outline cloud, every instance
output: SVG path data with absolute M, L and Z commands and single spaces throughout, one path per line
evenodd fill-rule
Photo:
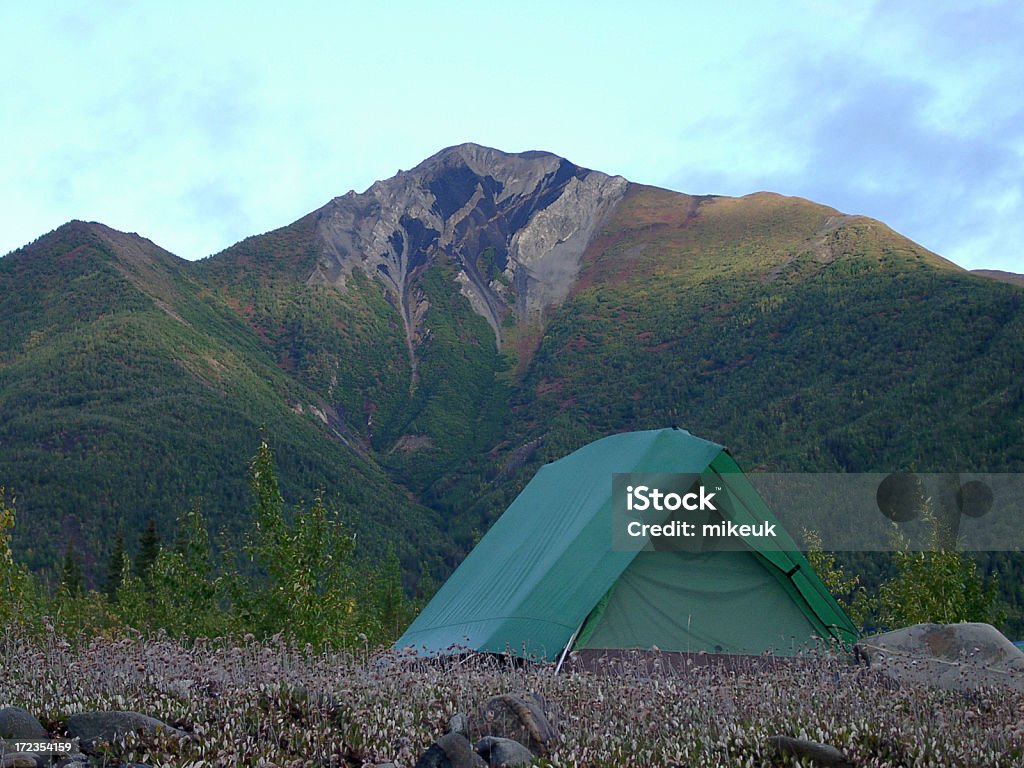
M 760 54 L 768 61 L 760 89 L 750 95 L 738 125 L 727 129 L 732 156 L 711 152 L 712 166 L 701 173 L 678 172 L 675 182 L 703 184 L 708 192 L 724 186 L 731 195 L 762 188 L 809 198 L 849 212 L 877 217 L 919 243 L 965 266 L 1024 270 L 1024 210 L 1024 112 L 1017 94 L 1024 93 L 1024 77 L 1017 48 L 1024 35 L 1021 11 L 992 3 L 975 14 L 959 11 L 939 15 L 912 4 L 883 4 L 841 45 L 816 44 L 808 39 L 790 40 Z M 710 146 L 722 137 L 705 135 L 699 140 Z M 696 128 L 714 131 L 712 124 Z

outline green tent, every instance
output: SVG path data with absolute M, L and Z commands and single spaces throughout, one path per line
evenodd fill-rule
M 624 549 L 613 544 L 612 498 L 613 474 L 634 473 L 694 475 L 706 486 L 712 483 L 727 503 L 720 514 L 737 524 L 778 523 L 725 448 L 675 428 L 614 435 L 594 442 L 541 469 L 437 593 L 394 646 L 427 655 L 453 654 L 470 650 L 515 654 L 534 659 L 557 659 L 565 649 L 659 649 L 663 651 L 792 655 L 825 638 L 846 643 L 856 640 L 856 628 L 827 591 L 788 535 L 780 529 L 771 547 L 750 536 L 726 551 L 705 545 L 695 550 Z

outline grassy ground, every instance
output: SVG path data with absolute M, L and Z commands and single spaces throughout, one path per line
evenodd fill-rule
M 775 734 L 801 737 L 834 745 L 860 766 L 1021 766 L 1024 698 L 996 692 L 965 695 L 931 690 L 899 688 L 843 659 L 824 657 L 812 663 L 767 671 L 695 668 L 677 677 L 643 671 L 626 663 L 621 675 L 574 673 L 556 676 L 548 669 L 517 669 L 489 659 L 442 666 L 409 661 L 385 662 L 373 654 L 314 654 L 280 643 L 210 641 L 186 645 L 159 639 L 96 639 L 76 647 L 57 639 L 31 641 L 9 632 L 0 637 L 0 705 L 20 705 L 33 712 L 55 733 L 62 719 L 79 710 L 130 710 L 148 714 L 190 732 L 193 738 L 181 744 L 131 739 L 111 745 L 110 756 L 157 765 L 292 766 L 365 765 L 388 761 L 411 767 L 457 711 L 471 713 L 492 695 L 527 690 L 542 694 L 557 707 L 562 741 L 545 766 L 766 766 L 799 765 L 775 755 L 768 739 Z

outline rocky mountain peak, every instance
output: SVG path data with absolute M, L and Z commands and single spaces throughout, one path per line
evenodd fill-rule
M 566 298 L 580 271 L 582 255 L 598 223 L 612 210 L 625 193 L 627 180 L 579 167 L 558 156 L 543 152 L 508 153 L 474 144 L 462 144 L 442 150 L 410 170 L 374 184 L 362 194 L 352 193 L 335 199 L 315 214 L 318 240 L 322 243 L 322 254 L 310 280 L 329 283 L 343 290 L 352 270 L 358 268 L 380 280 L 403 319 L 410 358 L 415 371 L 415 350 L 427 300 L 417 288 L 418 277 L 430 266 L 440 261 L 454 264 L 462 292 L 493 329 L 498 346 L 502 343 L 501 323 L 512 312 L 517 322 L 525 322 Z
M 422 162 L 408 173 L 415 176 L 436 179 L 460 171 L 467 171 L 480 178 L 492 178 L 502 185 L 505 196 L 520 194 L 539 185 L 545 177 L 555 174 L 563 164 L 578 171 L 588 172 L 549 152 L 533 151 L 521 153 L 509 153 L 472 143 L 465 143 L 444 149 Z

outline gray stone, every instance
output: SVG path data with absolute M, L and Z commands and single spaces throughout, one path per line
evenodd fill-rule
M 45 759 L 35 753 L 23 752 L 12 752 L 3 754 L 5 755 L 0 759 L 0 768 L 43 768 L 46 764 Z
M 474 739 L 490 736 L 514 740 L 525 746 L 535 755 L 547 756 L 559 740 L 551 706 L 543 697 L 532 693 L 518 693 L 494 697 L 485 703 L 470 722 L 470 731 Z
M 65 729 L 70 737 L 79 739 L 82 751 L 88 754 L 97 754 L 98 742 L 111 742 L 129 733 L 137 733 L 147 736 L 163 734 L 179 739 L 187 738 L 188 734 L 172 727 L 162 721 L 139 713 L 120 711 L 86 712 L 70 716 L 65 722 Z
M 999 687 L 1024 693 L 1024 654 L 992 626 L 980 623 L 920 624 L 863 638 L 856 647 L 873 668 L 900 682 L 912 685 L 924 685 L 965 692 L 982 688 Z
M 528 766 L 532 764 L 534 759 L 533 753 L 517 741 L 489 736 L 480 740 L 476 745 L 476 751 L 487 761 L 489 768 L 514 768 L 518 766 Z
M 459 712 L 452 716 L 448 723 L 446 733 L 456 733 L 467 736 L 469 732 L 469 724 L 467 716 L 463 713 Z
M 466 737 L 460 734 L 450 733 L 443 736 L 427 749 L 416 763 L 415 768 L 487 768 L 487 763 L 473 750 L 472 746 Z
M 49 734 L 35 716 L 23 708 L 14 706 L 0 708 L 0 739 L 20 738 L 24 739 L 49 738 Z
M 848 760 L 844 754 L 835 747 L 811 741 L 784 736 L 774 736 L 769 738 L 769 741 L 778 752 L 784 755 L 792 755 L 802 760 L 807 759 L 814 765 L 823 766 L 827 768 L 853 768 L 853 763 Z

